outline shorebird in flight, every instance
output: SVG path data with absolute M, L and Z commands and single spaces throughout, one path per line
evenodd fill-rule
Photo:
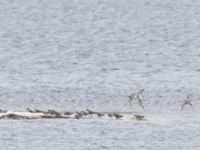
M 183 110 L 186 105 L 190 105 L 191 109 L 192 107 L 192 97 L 193 93 L 189 94 L 191 95 L 188 95 L 186 100 L 184 100 L 184 102 L 181 106 L 181 111 L 183 111 Z
M 129 97 L 128 95 L 129 99 L 129 103 L 131 107 L 132 105 L 133 100 L 137 100 L 140 107 L 142 107 L 144 110 L 143 102 L 144 98 L 143 93 L 144 89 L 140 90 L 137 94 L 131 94 Z
M 128 103 L 129 101 L 130 106 L 132 106 L 132 104 L 133 100 L 137 100 L 137 94 L 132 94 L 128 96 L 129 98 Z

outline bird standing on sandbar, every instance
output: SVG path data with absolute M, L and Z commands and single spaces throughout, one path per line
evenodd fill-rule
M 188 95 L 186 100 L 184 100 L 184 102 L 181 106 L 181 111 L 183 111 L 183 110 L 186 105 L 190 105 L 191 108 L 193 108 L 192 105 L 192 97 L 193 93 L 189 94 L 191 95 Z
M 144 98 L 143 93 L 144 89 L 143 89 L 136 94 L 131 94 L 129 97 L 128 95 L 129 99 L 129 103 L 132 107 L 132 104 L 133 100 L 137 100 L 140 107 L 142 107 L 144 110 L 143 102 Z

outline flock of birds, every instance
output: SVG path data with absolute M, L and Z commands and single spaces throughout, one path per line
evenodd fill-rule
M 20 119 L 35 119 L 44 118 L 48 119 L 55 118 L 62 118 L 66 119 L 69 118 L 73 118 L 77 119 L 91 117 L 95 116 L 96 117 L 101 117 L 106 116 L 112 119 L 119 119 L 123 117 L 123 115 L 119 113 L 113 112 L 98 112 L 92 111 L 88 109 L 84 111 L 70 112 L 69 111 L 65 112 L 60 112 L 53 110 L 55 109 L 50 109 L 46 111 L 43 111 L 38 109 L 34 109 L 26 108 L 27 112 L 12 112 L 5 110 L 0 110 L 1 116 L 0 114 L 0 118 Z M 143 103 L 144 99 L 144 94 L 143 96 L 144 89 L 143 89 L 138 92 L 130 95 L 127 97 L 129 97 L 128 101 L 131 107 L 134 101 L 136 101 L 141 108 L 144 109 Z M 192 109 L 192 95 L 194 94 L 189 94 L 186 99 L 181 106 L 181 110 L 182 112 L 186 105 L 189 105 Z M 140 120 L 144 120 L 144 115 L 136 114 L 133 117 L 133 119 Z
M 129 98 L 129 103 L 131 107 L 133 102 L 133 101 L 137 101 L 139 106 L 144 109 L 143 103 L 144 99 L 143 93 L 144 89 L 141 90 L 137 93 L 132 94 L 128 96 Z M 183 110 L 187 104 L 188 105 L 192 108 L 192 97 L 193 93 L 192 93 L 188 95 L 186 100 L 184 100 L 183 104 L 181 106 L 181 111 L 183 111 Z
M 78 119 L 82 118 L 95 116 L 100 117 L 106 116 L 112 119 L 119 119 L 123 117 L 124 116 L 118 113 L 111 112 L 109 113 L 102 113 L 94 111 L 87 109 L 86 110 L 86 111 L 69 112 L 69 111 L 62 113 L 56 111 L 52 109 L 48 110 L 49 111 L 44 111 L 36 109 L 32 110 L 28 108 L 26 110 L 31 113 L 42 113 L 47 115 L 48 116 L 43 116 L 43 118 L 69 118 L 74 117 L 72 118 Z M 135 114 L 133 117 L 133 119 L 140 120 L 144 120 L 144 115 Z
M 84 111 L 80 111 L 72 112 L 68 111 L 64 112 L 59 112 L 53 109 L 50 109 L 46 111 L 41 110 L 37 109 L 34 109 L 26 108 L 27 112 L 12 112 L 5 110 L 0 110 L 0 113 L 4 114 L 0 116 L 0 118 L 19 119 L 37 119 L 42 118 L 49 119 L 62 118 L 64 119 L 73 118 L 77 119 L 91 117 L 101 117 L 106 116 L 113 119 L 118 119 L 123 117 L 121 114 L 117 113 L 102 113 L 94 111 L 88 109 Z

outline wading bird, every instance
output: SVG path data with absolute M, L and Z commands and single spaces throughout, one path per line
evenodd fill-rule
M 136 115 L 138 114 L 134 115 L 134 119 L 139 120 L 144 120 L 144 115 Z
M 191 109 L 192 107 L 192 97 L 193 93 L 189 94 L 191 95 L 188 95 L 186 100 L 184 100 L 184 102 L 181 106 L 181 111 L 183 111 L 183 110 L 186 105 L 190 105 Z

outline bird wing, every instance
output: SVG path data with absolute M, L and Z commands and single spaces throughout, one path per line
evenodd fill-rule
M 181 112 L 183 110 L 185 105 L 187 104 L 185 103 L 181 105 Z
M 137 99 L 137 94 L 134 93 L 130 95 L 129 98 L 131 97 L 132 101 L 133 99 Z
M 144 109 L 144 107 L 141 100 L 139 100 L 138 103 L 140 106 L 141 107 Z
M 142 91 L 141 89 L 139 93 L 142 94 L 144 90 L 143 88 Z
M 144 100 L 144 96 L 141 94 L 139 94 L 138 97 L 139 100 Z
M 192 101 L 192 97 L 193 93 L 192 93 L 188 95 L 187 98 L 188 101 Z

